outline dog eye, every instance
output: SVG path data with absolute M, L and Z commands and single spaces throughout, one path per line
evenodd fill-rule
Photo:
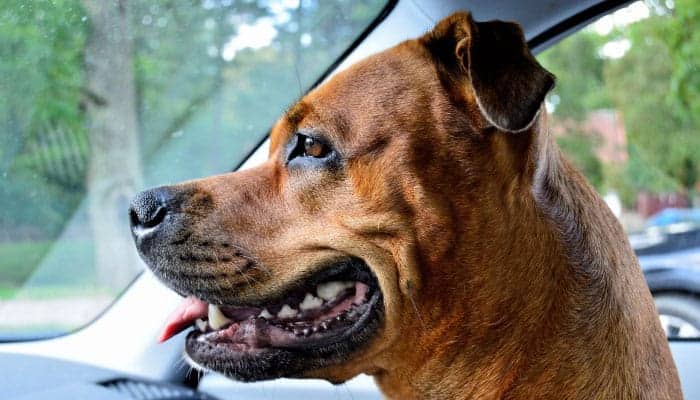
M 286 163 L 301 163 L 305 165 L 321 165 L 317 162 L 321 162 L 326 165 L 335 159 L 336 153 L 334 149 L 323 140 L 318 138 L 301 133 L 296 133 L 293 139 L 288 144 Z M 313 164 L 308 164 L 310 162 Z
M 303 151 L 302 156 L 307 157 L 321 158 L 328 154 L 329 150 L 325 144 L 318 140 L 314 138 L 307 136 L 300 135 L 303 142 Z

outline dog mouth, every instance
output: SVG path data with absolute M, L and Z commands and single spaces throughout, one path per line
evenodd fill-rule
M 240 305 L 212 304 L 202 299 L 190 295 L 167 322 L 160 339 L 164 341 L 190 326 L 195 328 L 187 335 L 185 350 L 188 357 L 197 366 L 221 372 L 235 379 L 246 381 L 298 376 L 304 372 L 345 361 L 356 350 L 366 344 L 380 327 L 382 313 L 382 296 L 377 280 L 365 263 L 356 258 L 334 264 L 267 299 L 258 300 L 254 304 Z

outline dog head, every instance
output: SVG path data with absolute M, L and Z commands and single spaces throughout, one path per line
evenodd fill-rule
M 483 294 L 501 292 L 495 283 L 508 272 L 493 266 L 504 259 L 503 246 L 512 241 L 505 205 L 517 190 L 526 190 L 533 171 L 527 168 L 535 123 L 554 78 L 532 58 L 518 25 L 504 22 L 475 22 L 468 13 L 458 13 L 440 22 L 431 32 L 361 61 L 304 96 L 272 128 L 269 160 L 255 168 L 142 192 L 134 199 L 130 213 L 135 241 L 142 258 L 164 283 L 182 295 L 194 298 L 175 318 L 168 336 L 206 315 L 209 303 L 209 322 L 188 335 L 185 352 L 196 364 L 244 381 L 282 377 L 318 377 L 340 382 L 362 372 L 376 373 L 425 358 L 427 353 L 447 357 L 456 340 L 465 348 L 487 318 L 497 318 L 497 301 Z

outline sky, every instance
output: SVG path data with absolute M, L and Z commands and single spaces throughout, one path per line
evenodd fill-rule
M 272 0 L 266 4 L 272 15 L 269 17 L 258 18 L 254 23 L 245 23 L 240 25 L 238 29 L 238 33 L 229 40 L 223 47 L 221 55 L 227 61 L 231 61 L 235 56 L 238 51 L 248 48 L 257 49 L 269 46 L 277 35 L 277 30 L 274 25 L 286 23 L 291 17 L 290 11 L 298 7 L 300 0 Z
M 291 17 L 290 11 L 298 7 L 300 0 L 270 0 L 267 5 L 273 16 L 260 18 L 254 22 L 241 24 L 236 35 L 231 38 L 224 46 L 221 55 L 226 61 L 231 61 L 238 51 L 248 48 L 257 49 L 269 46 L 277 35 L 275 25 L 287 22 Z M 646 18 L 650 17 L 650 9 L 644 2 L 639 1 L 601 18 L 592 24 L 592 29 L 601 35 L 607 35 L 615 28 L 622 27 Z M 630 47 L 629 41 L 625 39 L 609 41 L 601 48 L 600 55 L 607 58 L 618 58 L 623 56 Z M 306 47 L 310 44 L 310 35 L 302 38 Z M 667 0 L 666 4 L 671 7 L 673 6 L 672 0 Z
M 614 28 L 623 27 L 627 25 L 644 19 L 650 17 L 650 11 L 647 5 L 641 1 L 636 2 L 613 13 L 605 16 L 601 18 L 592 24 L 592 29 L 600 35 L 608 35 Z M 619 58 L 623 56 L 630 47 L 630 41 L 625 39 L 611 41 L 605 44 L 600 51 L 601 56 L 607 58 Z

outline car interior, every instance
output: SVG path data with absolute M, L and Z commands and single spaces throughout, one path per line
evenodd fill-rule
M 587 110 L 576 123 L 567 123 L 567 96 L 582 92 L 572 81 L 585 78 L 568 67 L 585 63 L 588 55 L 602 59 L 598 79 L 609 79 L 633 70 L 620 63 L 634 50 L 634 39 L 626 39 L 627 29 L 655 18 L 674 18 L 676 8 L 698 6 L 682 1 L 553 0 L 543 1 L 402 0 L 349 2 L 339 1 L 272 0 L 266 1 L 203 0 L 178 11 L 176 6 L 131 0 L 131 25 L 124 32 L 134 32 L 135 85 L 104 81 L 118 97 L 137 97 L 134 109 L 127 105 L 112 111 L 148 132 L 142 139 L 107 140 L 104 149 L 113 156 L 96 157 L 97 146 L 71 134 L 71 121 L 89 116 L 96 100 L 90 93 L 90 85 L 101 85 L 99 73 L 72 76 L 68 68 L 39 67 L 45 58 L 32 58 L 32 51 L 66 57 L 61 66 L 108 59 L 106 77 L 124 74 L 124 67 L 109 61 L 120 58 L 119 47 L 105 48 L 75 27 L 94 27 L 112 17 L 93 2 L 64 1 L 51 10 L 31 7 L 31 1 L 20 0 L 0 6 L 0 49 L 0 58 L 15 57 L 16 63 L 0 61 L 2 97 L 15 100 L 0 101 L 0 174 L 8 183 L 3 196 L 5 214 L 0 213 L 0 389 L 5 399 L 300 399 L 305 398 L 382 399 L 371 377 L 363 375 L 339 385 L 311 379 L 282 379 L 252 383 L 235 382 L 215 373 L 196 371 L 183 358 L 184 332 L 162 345 L 156 339 L 166 317 L 182 299 L 146 270 L 131 243 L 127 216 L 128 198 L 142 188 L 260 165 L 267 157 L 269 145 L 266 136 L 275 120 L 296 98 L 360 59 L 428 31 L 439 20 L 459 10 L 470 10 L 478 21 L 496 19 L 519 22 L 532 51 L 559 78 L 547 104 L 556 128 L 585 127 L 599 133 L 594 143 L 584 134 L 560 143 L 565 152 L 573 148 L 575 163 L 603 193 L 607 202 L 625 226 L 657 304 L 687 399 L 700 398 L 700 311 L 700 233 L 693 211 L 695 178 L 682 198 L 669 195 L 668 175 L 658 179 L 658 193 L 637 189 L 630 195 L 620 190 L 607 190 L 627 175 L 614 168 L 634 161 L 631 130 L 619 115 L 634 106 L 616 98 L 580 100 Z M 105 217 L 119 221 L 100 232 L 88 229 L 94 210 L 90 198 L 109 195 L 113 205 Z M 58 95 L 50 79 L 62 80 L 58 86 L 85 79 L 87 87 Z M 595 38 L 598 51 L 571 50 L 580 34 Z M 115 191 L 89 181 L 94 175 L 129 183 Z M 45 24 L 54 28 L 37 33 L 26 27 L 27 18 Z M 130 162 L 125 151 L 136 140 L 142 158 Z M 47 233 L 37 229 L 52 217 L 58 220 Z M 99 247 L 98 235 L 114 240 L 112 247 Z M 23 262 L 32 266 L 25 275 L 13 279 Z M 16 120 L 29 133 L 16 135 L 11 123 Z M 218 31 L 224 39 L 215 46 L 206 41 Z M 40 212 L 34 206 L 41 198 L 53 204 Z M 33 123 L 43 111 L 54 123 Z M 657 179 L 661 166 L 638 179 Z M 65 277 L 87 276 L 91 279 L 68 284 Z M 138 178 L 131 180 L 118 171 L 133 169 Z M 333 29 L 334 38 L 324 41 L 324 30 Z M 566 62 L 560 60 L 567 50 L 576 57 Z M 191 154 L 204 154 L 207 161 L 200 164 Z M 37 90 L 29 80 L 49 82 Z M 65 103 L 78 104 L 73 111 L 62 111 Z M 39 47 L 42 35 L 56 35 Z M 229 130 L 237 133 L 229 136 L 211 133 Z M 67 198 L 65 207 L 51 196 Z M 700 154 L 691 142 L 683 147 Z M 100 128 L 93 119 L 87 130 Z M 27 105 L 18 93 L 28 93 Z M 579 150 L 597 146 L 596 152 Z

